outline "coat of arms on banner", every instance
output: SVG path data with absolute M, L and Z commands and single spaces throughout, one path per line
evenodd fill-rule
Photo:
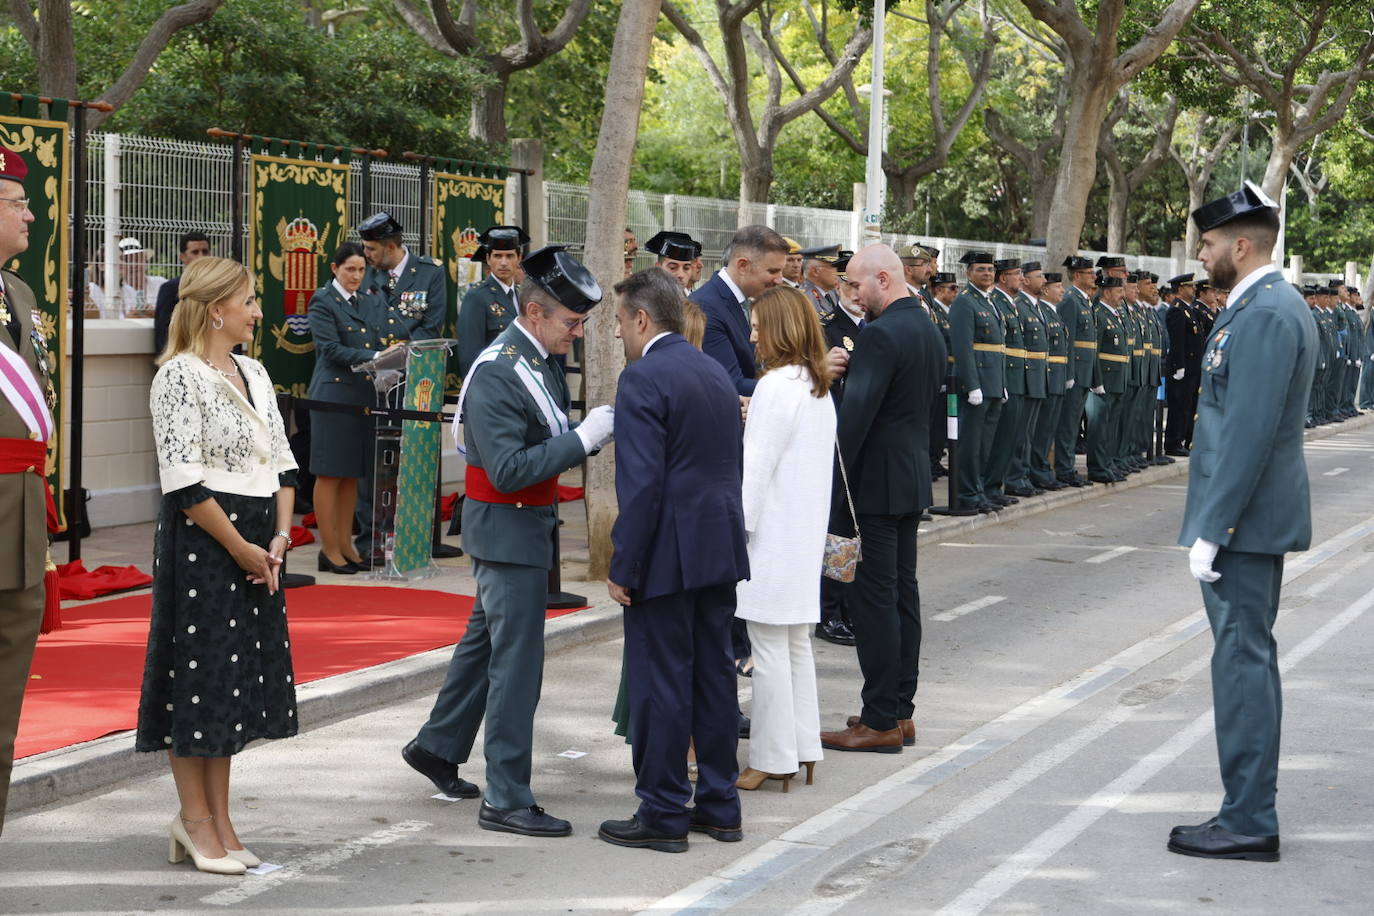
M 475 227 L 469 225 L 464 228 L 455 230 L 451 237 L 454 257 L 449 263 L 450 279 L 463 291 L 481 280 L 481 267 L 470 260 L 479 246 L 479 232 Z
M 329 236 L 331 228 L 327 225 L 323 234 L 307 217 L 299 216 L 288 223 L 284 217 L 279 220 L 276 229 L 282 253 L 269 256 L 269 266 L 273 277 L 283 283 L 284 289 L 283 307 L 286 327 L 293 334 L 306 337 L 309 333 L 308 304 L 317 284 L 320 260 L 324 255 L 323 239 Z

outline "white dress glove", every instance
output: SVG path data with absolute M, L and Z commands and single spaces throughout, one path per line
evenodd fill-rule
M 1008 390 L 1004 388 L 1004 390 L 1002 398 L 1002 402 L 1005 404 L 1009 399 L 1009 395 Z
M 603 447 L 614 438 L 614 407 L 607 405 L 602 405 L 592 409 L 574 430 L 582 441 L 585 451 L 588 455 Z
M 1180 368 L 1174 372 L 1172 378 L 1177 381 L 1178 380 L 1182 380 L 1185 374 L 1185 368 Z
M 1198 537 L 1189 552 L 1190 571 L 1194 578 L 1201 582 L 1216 582 L 1220 577 L 1220 573 L 1213 570 L 1212 566 L 1219 549 L 1219 545 Z
M 973 389 L 968 392 L 967 397 L 968 403 L 975 407 L 980 406 L 983 402 L 983 394 L 981 389 Z
M 1075 385 L 1075 379 L 1069 378 L 1066 383 L 1065 391 L 1073 389 Z
M 1100 385 L 1090 389 L 1092 393 L 1102 396 L 1105 395 L 1105 390 L 1104 386 Z

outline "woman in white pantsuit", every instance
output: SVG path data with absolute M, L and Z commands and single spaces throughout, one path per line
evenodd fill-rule
M 751 578 L 738 586 L 736 615 L 746 621 L 753 648 L 753 698 L 749 766 L 738 776 L 738 788 L 755 790 L 768 778 L 781 778 L 786 792 L 792 774 L 805 764 L 810 785 L 813 765 L 821 756 L 816 678 L 809 634 L 819 619 L 819 588 L 815 572 L 821 568 L 829 514 L 836 424 L 836 413 L 830 397 L 824 340 L 816 311 L 804 294 L 788 287 L 774 287 L 757 299 L 752 308 L 753 342 L 764 370 L 750 402 L 744 434 L 743 499 Z

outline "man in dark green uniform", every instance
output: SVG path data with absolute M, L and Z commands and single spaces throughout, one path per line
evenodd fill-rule
M 458 316 L 458 364 L 460 373 L 465 377 L 474 360 L 517 316 L 519 304 L 515 289 L 516 273 L 523 252 L 530 239 L 524 230 L 515 226 L 491 226 L 479 236 L 489 274 L 483 281 L 470 289 L 464 297 Z
M 1305 424 L 1306 428 L 1313 428 L 1326 422 L 1325 413 L 1324 395 L 1329 367 L 1334 360 L 1335 349 L 1329 322 L 1323 309 L 1320 304 L 1320 287 L 1312 285 L 1304 287 L 1303 294 L 1317 330 L 1318 340 L 1318 352 L 1314 372 L 1314 377 L 1309 397 L 1309 408 Z
M 1070 283 L 1057 307 L 1069 347 L 1068 379 L 1055 440 L 1054 471 L 1058 480 L 1073 487 L 1088 486 L 1091 482 L 1076 472 L 1076 444 L 1088 393 L 1095 388 L 1101 394 L 1101 382 L 1097 359 L 1098 329 L 1091 298 L 1095 287 L 1092 261 L 1079 256 L 1070 256 L 1063 261 Z
M 1022 411 L 1024 415 L 1019 422 L 1004 491 L 1014 497 L 1041 495 L 1045 491 L 1030 481 L 1030 453 L 1032 432 L 1036 427 L 1047 396 L 1048 368 L 1048 345 L 1047 330 L 1035 299 L 1044 283 L 1043 271 L 1038 260 L 1021 263 L 1019 288 L 1012 300 L 1017 313 L 1025 356 L 1024 362 L 1025 392 Z
M 994 261 L 995 284 L 989 296 L 1002 321 L 1004 333 L 1004 373 L 1005 401 L 997 427 L 991 438 L 984 474 L 984 498 L 995 505 L 1008 506 L 1019 501 L 1018 497 L 1006 494 L 1004 488 L 1016 443 L 1025 431 L 1026 355 L 1019 316 L 1013 298 L 1020 289 L 1021 274 L 1019 261 L 1015 259 L 999 259 Z
M 1050 458 L 1066 391 L 1069 387 L 1069 367 L 1071 345 L 1056 306 L 1064 293 L 1061 273 L 1026 270 L 1028 265 L 1023 265 L 1023 275 L 1033 288 L 1038 282 L 1038 287 L 1033 294 L 1046 332 L 1047 350 L 1046 398 L 1030 435 L 1029 478 L 1033 486 L 1046 490 L 1063 489 L 1070 485 L 1057 479 Z
M 1316 357 L 1316 327 L 1298 292 L 1282 278 L 1270 259 L 1280 226 L 1277 206 L 1249 181 L 1242 190 L 1197 209 L 1191 217 L 1202 232 L 1201 258 L 1214 282 L 1233 291 L 1228 307 L 1220 314 L 1203 356 L 1203 379 L 1183 522 L 1178 543 L 1190 549 L 1190 571 L 1199 581 L 1215 641 L 1212 664 L 1215 727 L 1224 798 L 1217 815 L 1201 824 L 1173 828 L 1167 847 L 1172 851 L 1197 857 L 1278 861 L 1279 831 L 1275 805 L 1282 701 L 1277 649 L 1272 632 L 1279 605 L 1285 552 L 1308 549 L 1311 539 L 1310 495 L 1303 449 L 1303 418 Z
M 544 614 L 556 514 L 558 477 L 611 440 L 615 413 L 609 405 L 593 408 L 579 425 L 569 421 L 570 392 L 561 370 L 549 357 L 566 352 L 582 331 L 588 312 L 601 300 L 601 290 L 588 271 L 559 245 L 534 252 L 524 263 L 527 278 L 520 290 L 521 311 L 517 320 L 475 358 L 462 387 L 454 432 L 467 460 L 463 531 L 478 587 L 475 605 L 428 721 L 402 753 L 405 760 L 449 796 L 476 797 L 476 787 L 457 777 L 457 767 L 467 761 L 485 712 L 484 746 L 487 783 L 478 821 L 481 828 L 537 836 L 567 836 L 572 826 L 539 808 L 530 789 L 533 719 L 539 696 L 544 654 Z
M 950 305 L 950 332 L 958 384 L 958 463 L 951 473 L 957 473 L 959 507 L 987 513 L 1000 508 L 985 497 L 983 487 L 988 448 L 997 427 L 1006 393 L 1004 360 L 1005 328 L 1000 315 L 990 299 L 994 279 L 993 258 L 988 252 L 971 251 L 963 256 L 968 282 Z
M 381 211 L 359 224 L 358 230 L 369 266 L 363 284 L 364 288 L 383 297 L 390 308 L 386 328 L 380 329 L 384 337 L 393 337 L 397 340 L 433 339 L 442 336 L 447 307 L 447 286 L 442 267 L 430 257 L 412 254 L 404 243 L 402 226 L 387 212 Z
M 1127 328 L 1120 311 L 1123 284 L 1119 277 L 1104 276 L 1098 283 L 1099 300 L 1094 310 L 1098 336 L 1097 356 L 1099 385 L 1090 394 L 1086 408 L 1088 420 L 1087 441 L 1087 466 L 1089 479 L 1094 482 L 1111 483 L 1123 481 L 1125 476 L 1115 471 L 1121 440 L 1122 409 L 1130 368 L 1130 347 Z
M 950 329 L 950 306 L 958 293 L 958 281 L 954 273 L 936 272 L 919 292 L 919 299 L 926 304 L 929 314 L 940 330 L 946 346 L 947 357 L 946 378 L 954 373 L 954 360 Z M 951 471 L 940 463 L 947 448 L 949 426 L 947 395 L 942 386 L 932 405 L 931 420 L 930 453 L 932 480 L 947 476 Z
M 1126 395 L 1123 402 L 1122 439 L 1120 451 L 1118 473 L 1131 474 L 1142 470 L 1146 465 L 1137 454 L 1144 446 L 1139 440 L 1139 426 L 1140 406 L 1147 383 L 1149 354 L 1147 341 L 1148 331 L 1136 299 L 1138 292 L 1138 274 L 1128 273 L 1123 282 L 1123 295 L 1121 311 L 1128 328 L 1128 342 L 1131 358 Z

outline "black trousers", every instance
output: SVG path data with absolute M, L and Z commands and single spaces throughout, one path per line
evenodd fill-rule
M 920 606 L 916 570 L 916 542 L 919 513 L 904 515 L 859 515 L 859 525 L 863 540 L 863 554 L 851 592 L 849 605 L 860 667 L 863 677 L 861 723 L 882 732 L 897 727 L 897 719 L 912 719 L 917 686 L 921 631 Z
M 1167 414 L 1165 428 L 1165 449 L 1176 449 L 1190 439 L 1192 410 L 1191 409 L 1198 385 L 1198 380 L 1185 374 L 1182 380 L 1167 379 L 1166 392 Z

